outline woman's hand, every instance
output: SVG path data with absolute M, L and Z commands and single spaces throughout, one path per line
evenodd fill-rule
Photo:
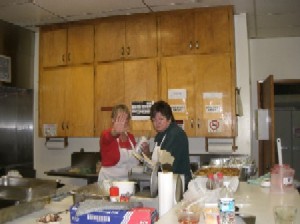
M 128 116 L 125 112 L 121 112 L 120 114 L 119 112 L 116 118 L 113 122 L 112 135 L 115 136 L 128 131 Z
M 141 145 L 142 152 L 149 158 L 151 157 L 150 149 L 149 144 L 148 142 L 143 142 Z

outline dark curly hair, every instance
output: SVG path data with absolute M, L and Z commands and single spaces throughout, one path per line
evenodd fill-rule
M 163 116 L 164 116 L 168 119 L 166 120 L 171 120 L 173 123 L 175 120 L 172 111 L 171 107 L 170 106 L 167 102 L 161 100 L 156 102 L 151 106 L 150 112 L 150 116 L 152 120 L 159 111 Z

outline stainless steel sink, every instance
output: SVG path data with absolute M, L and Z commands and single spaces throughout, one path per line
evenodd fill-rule
M 27 178 L 11 177 L 5 176 L 0 178 L 0 223 L 4 223 L 19 217 L 33 212 L 44 208 L 45 205 L 50 202 L 50 197 L 56 193 L 56 189 L 57 183 L 53 180 L 47 180 L 31 178 Z
M 28 201 L 45 196 L 53 195 L 56 191 L 56 181 L 52 180 L 47 180 L 32 178 L 28 178 L 12 177 L 4 176 L 1 178 L 0 185 L 0 198 L 9 200 Z

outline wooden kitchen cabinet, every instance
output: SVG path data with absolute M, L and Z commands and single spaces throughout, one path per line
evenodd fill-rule
M 95 118 L 96 136 L 100 135 L 102 130 L 111 127 L 111 108 L 117 104 L 126 104 L 131 111 L 131 101 L 154 101 L 158 99 L 158 68 L 156 59 L 139 59 L 141 60 L 124 61 L 120 61 L 109 63 L 98 64 L 96 68 L 95 85 Z M 131 130 L 136 136 L 147 135 L 153 135 L 154 133 L 150 119 L 143 121 L 139 121 L 131 120 Z
M 44 124 L 52 124 L 56 125 L 57 131 L 57 136 L 62 137 L 62 136 L 77 137 L 91 137 L 94 133 L 94 112 L 93 108 L 94 100 L 94 84 L 93 86 L 94 78 L 94 70 L 93 66 L 77 66 L 75 67 L 67 67 L 44 70 L 40 76 L 39 115 L 39 130 L 40 136 L 43 136 L 43 128 Z
M 159 26 L 161 49 L 161 54 L 164 56 L 191 54 L 202 54 L 231 52 L 233 49 L 233 8 L 230 6 L 221 6 L 223 7 L 201 8 L 189 10 L 179 10 L 172 12 L 167 12 L 159 14 Z
M 182 120 L 184 129 L 190 137 L 230 137 L 235 135 L 235 79 L 231 69 L 232 64 L 230 54 L 215 54 L 211 55 L 186 55 L 162 58 L 162 98 L 168 101 L 171 106 L 179 108 L 181 104 L 185 109 L 174 111 L 175 120 Z M 181 89 L 186 90 L 186 98 L 174 99 L 168 95 L 168 91 L 172 89 Z
M 95 26 L 95 60 L 100 62 L 101 61 L 112 61 L 121 59 L 125 59 L 148 58 L 157 56 L 157 33 L 156 14 L 139 14 L 137 15 L 127 16 L 108 18 L 101 19 Z
M 41 57 L 42 67 L 51 67 L 67 65 L 86 64 L 93 63 L 94 59 L 94 25 L 78 25 L 76 26 L 70 26 L 66 28 L 54 28 L 41 31 L 41 52 Z

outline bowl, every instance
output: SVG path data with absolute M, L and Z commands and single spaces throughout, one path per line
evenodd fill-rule
M 185 224 L 198 224 L 200 221 L 200 217 L 202 212 L 203 206 L 203 201 L 198 199 L 190 201 L 186 201 L 184 200 L 179 203 L 179 207 L 177 209 L 176 207 L 176 212 L 178 220 L 178 223 Z
M 198 224 L 200 221 L 200 212 L 197 212 L 185 210 L 181 210 L 177 212 L 178 222 L 178 223 L 183 224 Z

